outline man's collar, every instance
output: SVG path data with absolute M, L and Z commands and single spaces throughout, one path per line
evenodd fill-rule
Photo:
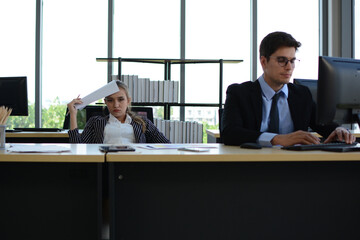
M 264 75 L 261 75 L 258 80 L 260 84 L 261 89 L 263 94 L 266 98 L 268 100 L 272 99 L 272 98 L 276 93 L 266 82 L 264 78 Z M 284 96 L 285 95 L 287 99 L 288 97 L 288 88 L 287 84 L 283 84 L 285 85 L 278 91 L 278 93 L 283 92 Z

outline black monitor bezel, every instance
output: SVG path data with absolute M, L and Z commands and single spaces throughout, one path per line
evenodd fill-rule
M 12 100 L 17 102 L 14 104 L 10 104 L 6 101 L 5 103 L 0 101 L 0 106 L 4 106 L 7 107 L 12 108 L 12 111 L 10 116 L 28 116 L 29 114 L 28 107 L 28 103 L 27 82 L 27 77 L 25 76 L 11 76 L 9 77 L 0 77 L 0 84 L 1 84 L 5 83 L 2 81 L 9 81 L 13 83 L 13 82 L 17 81 L 17 87 L 16 91 L 11 91 L 11 95 L 7 92 L 7 96 L 11 96 Z M 1 88 L 0 91 L 1 93 Z
M 348 58 L 344 58 L 324 56 L 319 56 L 317 104 L 317 123 L 321 125 L 330 124 L 334 122 L 338 124 L 350 124 L 358 122 L 356 113 L 360 108 L 360 96 L 356 97 L 349 101 L 348 99 L 350 95 L 354 97 L 354 90 L 357 91 L 357 96 L 360 91 L 360 60 Z

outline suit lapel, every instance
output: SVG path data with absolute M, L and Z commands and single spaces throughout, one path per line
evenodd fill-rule
M 254 111 L 256 124 L 259 130 L 261 128 L 262 114 L 262 94 L 260 84 L 257 79 L 252 85 L 253 86 L 250 91 L 251 91 L 251 95 L 250 93 L 251 99 L 251 106 Z
M 290 85 L 289 83 L 288 85 L 289 92 L 288 101 L 289 107 L 292 120 L 293 120 L 294 128 L 295 129 L 299 129 L 299 128 L 301 124 L 299 125 L 300 122 L 298 121 L 302 121 L 303 117 L 302 116 L 302 112 L 298 110 L 302 109 L 300 108 L 298 99 L 299 99 L 296 95 L 296 94 Z

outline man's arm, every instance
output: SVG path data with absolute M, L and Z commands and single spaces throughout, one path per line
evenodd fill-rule
M 250 96 L 255 92 L 250 89 L 254 88 L 252 84 L 259 84 L 257 83 L 252 83 L 248 82 L 244 84 L 233 84 L 228 87 L 225 105 L 222 117 L 222 123 L 221 136 L 223 140 L 225 145 L 240 145 L 245 142 L 256 142 L 261 133 L 260 130 L 260 123 L 256 116 L 256 111 L 258 111 L 261 116 L 261 95 L 259 95 L 259 101 L 254 100 L 254 96 Z M 253 109 L 253 107 L 257 107 L 260 109 Z

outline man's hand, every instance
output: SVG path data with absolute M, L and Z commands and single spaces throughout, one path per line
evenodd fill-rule
M 318 144 L 320 143 L 320 139 L 314 135 L 312 133 L 299 130 L 295 132 L 287 134 L 280 134 L 275 136 L 271 141 L 272 145 L 276 145 L 289 146 L 296 144 Z
M 342 127 L 337 127 L 328 137 L 324 142 L 325 143 L 327 143 L 333 141 L 344 141 L 345 143 L 350 144 L 356 141 L 356 140 L 355 136 L 350 133 L 350 131 Z

